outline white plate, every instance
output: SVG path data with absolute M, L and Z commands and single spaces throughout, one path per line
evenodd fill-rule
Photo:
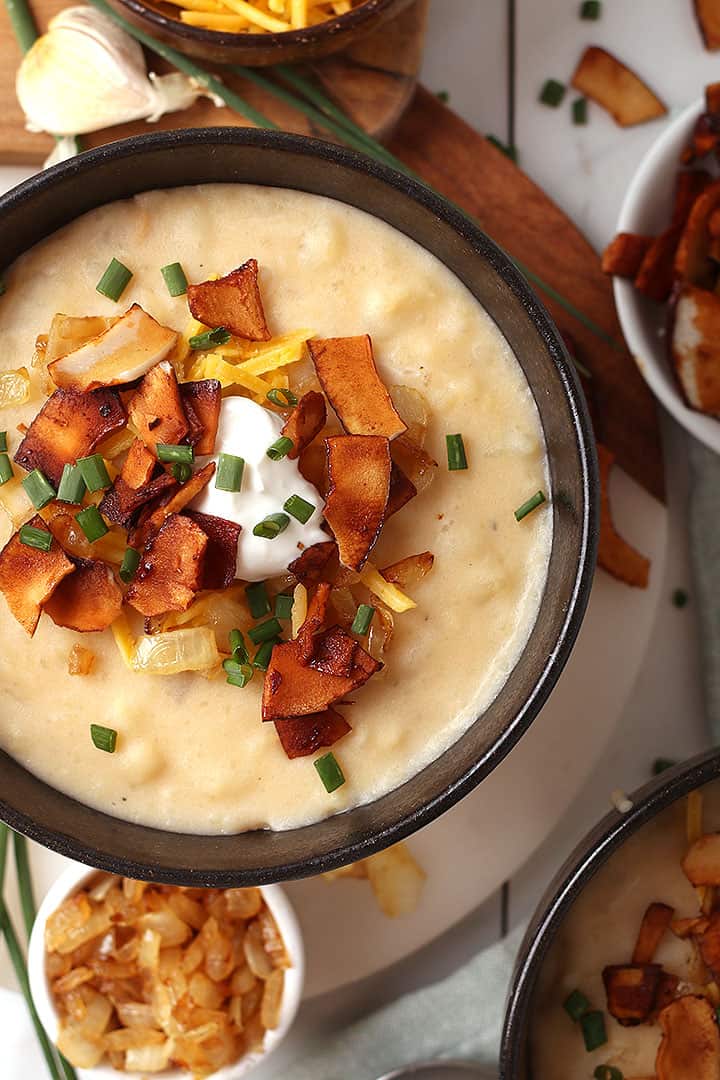
M 481 786 L 442 817 L 412 838 L 409 844 L 429 875 L 419 911 L 402 920 L 389 920 L 378 912 L 366 881 L 333 882 L 311 879 L 284 886 L 300 920 L 305 940 L 307 964 L 305 994 L 308 998 L 366 977 L 416 951 L 459 921 L 513 875 L 556 825 L 592 774 L 594 765 L 619 720 L 646 650 L 661 589 L 667 534 L 667 510 L 618 470 L 614 475 L 612 496 L 616 520 L 626 538 L 652 559 L 650 587 L 643 592 L 620 584 L 599 570 L 592 591 L 589 607 L 575 650 L 548 704 L 512 753 Z M 69 860 L 32 844 L 32 863 L 39 901 Z M 0 948 L 0 986 L 14 986 L 7 956 Z
M 617 311 L 626 341 L 644 378 L 657 398 L 682 426 L 712 450 L 720 454 L 720 420 L 689 408 L 682 397 L 667 357 L 665 337 L 666 309 L 637 292 L 629 280 L 616 277 L 613 282 Z M 628 188 L 620 213 L 616 230 L 651 235 L 655 235 L 667 228 L 670 220 L 675 182 L 681 151 L 688 142 L 696 120 L 705 107 L 700 99 L 687 108 L 669 125 L 647 153 Z

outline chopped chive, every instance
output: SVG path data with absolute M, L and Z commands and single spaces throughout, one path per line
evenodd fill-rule
M 56 492 L 42 472 L 36 468 L 26 475 L 22 481 L 22 486 L 36 509 L 41 509 L 50 503 L 56 496 Z
M 603 1045 L 607 1042 L 605 1020 L 603 1012 L 596 1010 L 585 1013 L 579 1021 L 582 1030 L 586 1051 L 591 1052 Z
M 688 594 L 683 588 L 678 588 L 673 591 L 672 600 L 673 605 L 677 608 L 684 608 L 687 604 L 689 599 Z
M 291 390 L 283 388 L 274 388 L 267 392 L 266 397 L 271 403 L 281 408 L 294 408 L 298 403 L 298 398 Z
M 466 470 L 468 467 L 462 434 L 450 434 L 446 436 L 446 441 L 448 465 L 448 470 L 453 471 Z
M 275 639 L 263 643 L 256 652 L 252 662 L 253 666 L 258 670 L 267 671 L 274 646 L 278 643 Z
M 94 542 L 106 534 L 109 530 L 97 507 L 92 505 L 82 510 L 75 515 L 75 518 L 89 542 Z
M 242 457 L 227 453 L 220 453 L 217 465 L 215 487 L 220 490 L 231 492 L 237 492 L 241 491 L 245 462 Z
M 266 588 L 265 582 L 260 581 L 249 584 L 245 587 L 246 596 L 252 617 L 255 619 L 261 618 L 265 615 L 270 613 L 271 607 Z
M 173 463 L 177 462 L 181 463 L 190 464 L 194 464 L 194 452 L 193 447 L 188 445 L 166 444 L 158 443 L 156 448 L 159 461 L 163 463 Z
M 177 297 L 186 294 L 188 284 L 186 276 L 180 262 L 176 262 L 168 265 L 161 268 L 161 273 L 169 293 L 171 297 Z
M 593 1077 L 597 1080 L 624 1080 L 623 1073 L 616 1067 L 608 1065 L 599 1065 L 594 1069 Z
M 316 510 L 315 506 L 297 494 L 293 494 L 284 502 L 283 509 L 290 515 L 303 524 L 307 522 Z
M 546 498 L 542 490 L 540 490 L 514 511 L 514 516 L 519 523 L 525 517 L 545 502 Z
M 292 595 L 284 594 L 280 593 L 275 597 L 275 618 L 280 619 L 287 620 L 291 618 L 294 603 L 294 599 Z
M 252 679 L 254 672 L 253 668 L 248 662 L 242 663 L 232 658 L 226 659 L 223 663 L 223 667 L 226 673 L 226 679 L 227 683 L 234 686 L 243 687 Z
M 217 327 L 217 328 L 205 331 L 197 335 L 190 337 L 188 344 L 191 349 L 196 350 L 210 349 L 214 346 L 223 345 L 227 343 L 231 337 L 230 332 L 223 327 Z
M 0 486 L 8 482 L 14 475 L 11 462 L 7 453 L 0 453 Z
M 602 7 L 601 0 L 583 0 L 580 6 L 580 18 L 584 20 L 596 20 L 600 19 Z
M 276 617 L 272 617 L 248 630 L 248 636 L 254 645 L 259 645 L 274 639 L 280 635 L 282 631 L 281 625 Z
M 278 461 L 285 457 L 293 448 L 294 445 L 292 439 L 285 437 L 281 437 L 268 447 L 266 453 L 269 458 L 274 461 Z
M 365 636 L 368 632 L 376 610 L 373 606 L 362 603 L 359 606 L 351 627 L 351 631 L 361 636 Z
M 102 455 L 98 454 L 78 459 L 77 464 L 88 491 L 91 493 L 110 487 L 111 481 Z
M 340 766 L 332 752 L 329 752 L 313 762 L 314 766 L 327 792 L 332 793 L 347 782 Z
M 484 138 L 514 162 L 517 162 L 518 156 L 517 146 L 506 144 L 493 134 L 486 134 Z
M 290 521 L 289 515 L 282 513 L 276 513 L 267 516 L 253 528 L 253 535 L 270 540 L 274 539 L 282 532 L 286 529 Z
M 117 736 L 117 730 L 100 725 L 90 724 L 90 732 L 92 741 L 96 748 L 112 754 L 116 750 Z
M 81 470 L 78 465 L 65 464 L 58 489 L 57 496 L 58 500 L 77 505 L 81 504 L 86 490 L 86 485 Z
M 249 658 L 247 649 L 245 645 L 243 634 L 239 629 L 234 629 L 230 631 L 229 638 L 230 647 L 233 658 L 240 664 L 247 663 Z
M 110 299 L 117 302 L 131 279 L 133 275 L 131 271 L 115 258 L 113 256 L 96 287 L 96 291 Z
M 176 462 L 171 467 L 171 475 L 181 484 L 186 483 L 190 478 L 192 474 L 192 466 L 184 462 Z
M 139 551 L 132 547 L 128 547 L 125 552 L 123 558 L 119 571 L 119 576 L 124 583 L 129 584 L 134 577 L 138 568 L 140 560 L 140 555 Z
M 542 103 L 551 107 L 558 107 L 564 98 L 565 92 L 565 88 L 564 84 L 554 79 L 550 78 L 545 81 L 541 90 L 538 100 Z
M 448 103 L 450 99 L 450 93 L 446 90 L 439 90 L 436 93 L 436 98 L 444 104 Z
M 590 1010 L 590 1003 L 586 996 L 578 989 L 574 989 L 563 1002 L 563 1007 L 572 1020 L 578 1022 L 583 1015 Z
M 652 771 L 653 775 L 659 775 L 663 772 L 673 767 L 678 763 L 674 760 L 660 757 L 654 760 L 652 767 Z
M 47 530 L 25 524 L 19 529 L 19 540 L 23 545 L 47 552 L 51 547 L 53 538 L 51 533 Z
M 573 124 L 578 125 L 583 125 L 587 124 L 587 99 L 583 98 L 577 98 L 572 104 L 572 116 Z
M 7 443 L 7 432 L 3 430 L 0 434 L 0 452 L 7 452 L 8 448 Z

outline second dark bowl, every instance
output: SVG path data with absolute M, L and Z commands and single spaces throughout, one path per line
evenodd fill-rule
M 498 325 L 521 364 L 539 410 L 548 451 L 554 532 L 547 583 L 540 615 L 516 667 L 494 701 L 453 746 L 404 785 L 373 802 L 304 828 L 210 837 L 169 832 L 132 824 L 97 812 L 41 782 L 7 755 L 0 752 L 0 817 L 16 829 L 72 858 L 129 877 L 184 885 L 243 886 L 317 874 L 370 855 L 426 825 L 469 792 L 496 767 L 531 724 L 548 697 L 573 647 L 587 604 L 595 562 L 598 494 L 593 435 L 571 363 L 552 321 L 514 264 L 469 218 L 422 185 L 371 160 L 334 145 L 284 134 L 227 127 L 154 134 L 117 142 L 82 155 L 31 178 L 0 199 L 0 223 L 3 239 L 0 272 L 25 250 L 89 209 L 151 189 L 212 182 L 245 182 L 317 193 L 353 205 L 388 223 L 430 251 L 466 285 Z

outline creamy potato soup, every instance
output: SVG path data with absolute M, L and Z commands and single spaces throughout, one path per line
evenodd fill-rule
M 713 933 L 720 915 L 706 918 L 715 905 L 715 891 L 696 890 L 682 867 L 686 856 L 694 865 L 702 853 L 713 856 L 711 865 L 720 871 L 720 836 L 710 833 L 720 825 L 720 786 L 706 786 L 689 815 L 687 800 L 679 800 L 628 840 L 598 872 L 572 906 L 544 964 L 535 997 L 531 1034 L 531 1074 L 534 1080 L 592 1080 L 600 1066 L 610 1066 L 606 1080 L 652 1078 L 659 1080 L 703 1080 L 720 1075 L 720 1043 L 715 1016 L 717 997 L 716 975 L 704 932 Z M 609 1010 L 618 1011 L 618 995 L 602 977 L 606 967 L 631 965 L 643 919 L 650 905 L 664 905 L 667 923 L 642 960 L 660 967 L 670 986 L 644 996 L 642 991 L 621 1002 L 638 1012 L 631 1023 L 620 1023 Z M 586 1050 L 582 1025 L 569 1016 L 563 1004 L 579 991 L 591 1010 L 602 1012 L 606 1041 L 591 1051 Z M 690 844 L 688 834 L 703 838 Z M 668 1032 L 659 1058 L 664 1029 Z
M 179 261 L 190 283 L 226 274 L 253 258 L 259 263 L 259 289 L 272 339 L 303 329 L 306 337 L 328 339 L 370 334 L 378 376 L 402 409 L 410 390 L 418 391 L 428 413 L 426 450 L 437 462 L 432 483 L 387 521 L 369 563 L 379 569 L 411 555 L 429 551 L 435 558 L 430 574 L 404 588 L 417 606 L 393 614 L 394 632 L 382 658 L 385 666 L 337 708 L 353 729 L 331 748 L 346 781 L 330 794 L 312 763 L 328 751 L 288 759 L 272 722 L 262 722 L 263 671 L 242 687 L 227 683 L 222 667 L 160 676 L 133 669 L 133 650 L 143 635 L 143 617 L 124 606 L 131 633 L 77 632 L 55 624 L 45 611 L 32 638 L 0 599 L 4 649 L 0 650 L 0 746 L 35 774 L 84 803 L 125 819 L 161 828 L 206 833 L 301 826 L 377 798 L 407 780 L 449 748 L 495 697 L 519 658 L 539 611 L 553 534 L 549 501 L 518 522 L 513 512 L 540 489 L 549 494 L 545 449 L 537 408 L 519 365 L 496 326 L 463 285 L 433 256 L 389 226 L 339 202 L 294 191 L 238 185 L 212 185 L 153 192 L 97 209 L 59 231 L 20 258 L 7 275 L 7 291 L 0 301 L 3 371 L 27 367 L 32 377 L 30 399 L 0 410 L 11 460 L 21 440 L 17 425 L 32 423 L 50 392 L 42 365 L 31 367 L 36 335 L 47 334 L 54 315 L 119 317 L 136 302 L 158 323 L 186 335 L 192 322 L 186 296 L 171 297 L 159 269 Z M 246 458 L 244 481 L 258 500 L 245 520 L 219 508 L 212 480 L 193 507 L 243 524 L 237 566 L 261 567 L 254 559 L 276 540 L 253 535 L 253 521 L 281 509 L 296 480 L 300 496 L 318 508 L 306 527 L 292 517 L 278 540 L 291 557 L 332 535 L 321 531 L 323 500 L 290 460 L 277 463 L 290 469 L 279 488 L 264 454 L 267 438 L 278 439 L 283 416 L 262 410 L 257 461 L 249 436 L 239 450 L 232 437 L 248 432 L 243 411 L 222 407 L 219 448 Z M 35 513 L 19 485 L 24 470 L 15 465 L 16 478 L 0 489 L 0 501 L 6 509 L 3 542 Z M 254 625 L 241 580 L 226 591 L 238 614 L 216 616 L 217 648 L 228 657 L 228 624 L 247 632 Z M 112 257 L 133 272 L 118 302 L 100 295 L 95 287 Z M 299 389 L 313 367 L 306 359 L 263 376 L 270 384 Z M 468 468 L 449 471 L 445 435 L 462 433 Z M 69 674 L 69 654 L 77 644 L 93 655 L 89 674 Z M 116 732 L 115 752 L 103 752 L 90 738 L 91 722 Z M 233 384 L 222 394 L 261 401 L 252 389 Z M 197 352 L 184 358 L 185 377 L 197 367 Z M 343 433 L 329 409 L 328 432 Z M 272 589 L 294 595 L 292 579 Z M 121 467 L 122 456 L 109 464 L 111 479 Z M 293 633 L 286 616 L 283 639 Z

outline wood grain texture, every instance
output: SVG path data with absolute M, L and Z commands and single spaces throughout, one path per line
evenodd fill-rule
M 397 123 L 412 97 L 421 60 L 427 11 L 429 0 L 417 0 L 411 7 L 345 52 L 317 61 L 311 69 L 334 99 L 366 130 L 377 137 L 386 138 Z M 20 51 L 12 33 L 4 6 L 0 5 L 0 163 L 42 164 L 54 143 L 49 136 L 27 132 L 14 89 L 15 74 L 20 61 Z M 149 125 L 143 121 L 126 124 L 83 136 L 84 146 L 91 147 L 152 130 L 223 125 L 245 125 L 247 121 L 232 111 L 204 99 L 185 111 L 164 116 L 157 124 Z M 237 77 L 223 74 L 223 80 L 266 116 L 285 130 L 328 138 L 327 133 L 315 127 L 300 114 L 264 91 Z M 31 0 L 38 26 L 45 30 L 50 19 L 68 5 L 69 0 Z M 174 70 L 158 57 L 148 56 L 148 68 L 161 74 Z
M 615 309 L 610 279 L 601 272 L 599 258 L 590 244 L 571 221 L 515 164 L 422 87 L 418 87 L 413 102 L 395 131 L 389 148 L 439 191 L 471 213 L 486 232 L 508 252 L 564 296 L 620 344 L 623 340 Z M 592 392 L 601 440 L 612 449 L 623 469 L 656 497 L 664 498 L 664 473 L 657 407 L 628 350 L 606 344 L 544 293 L 539 294 L 561 330 L 570 334 L 577 344 L 579 358 L 592 373 Z

